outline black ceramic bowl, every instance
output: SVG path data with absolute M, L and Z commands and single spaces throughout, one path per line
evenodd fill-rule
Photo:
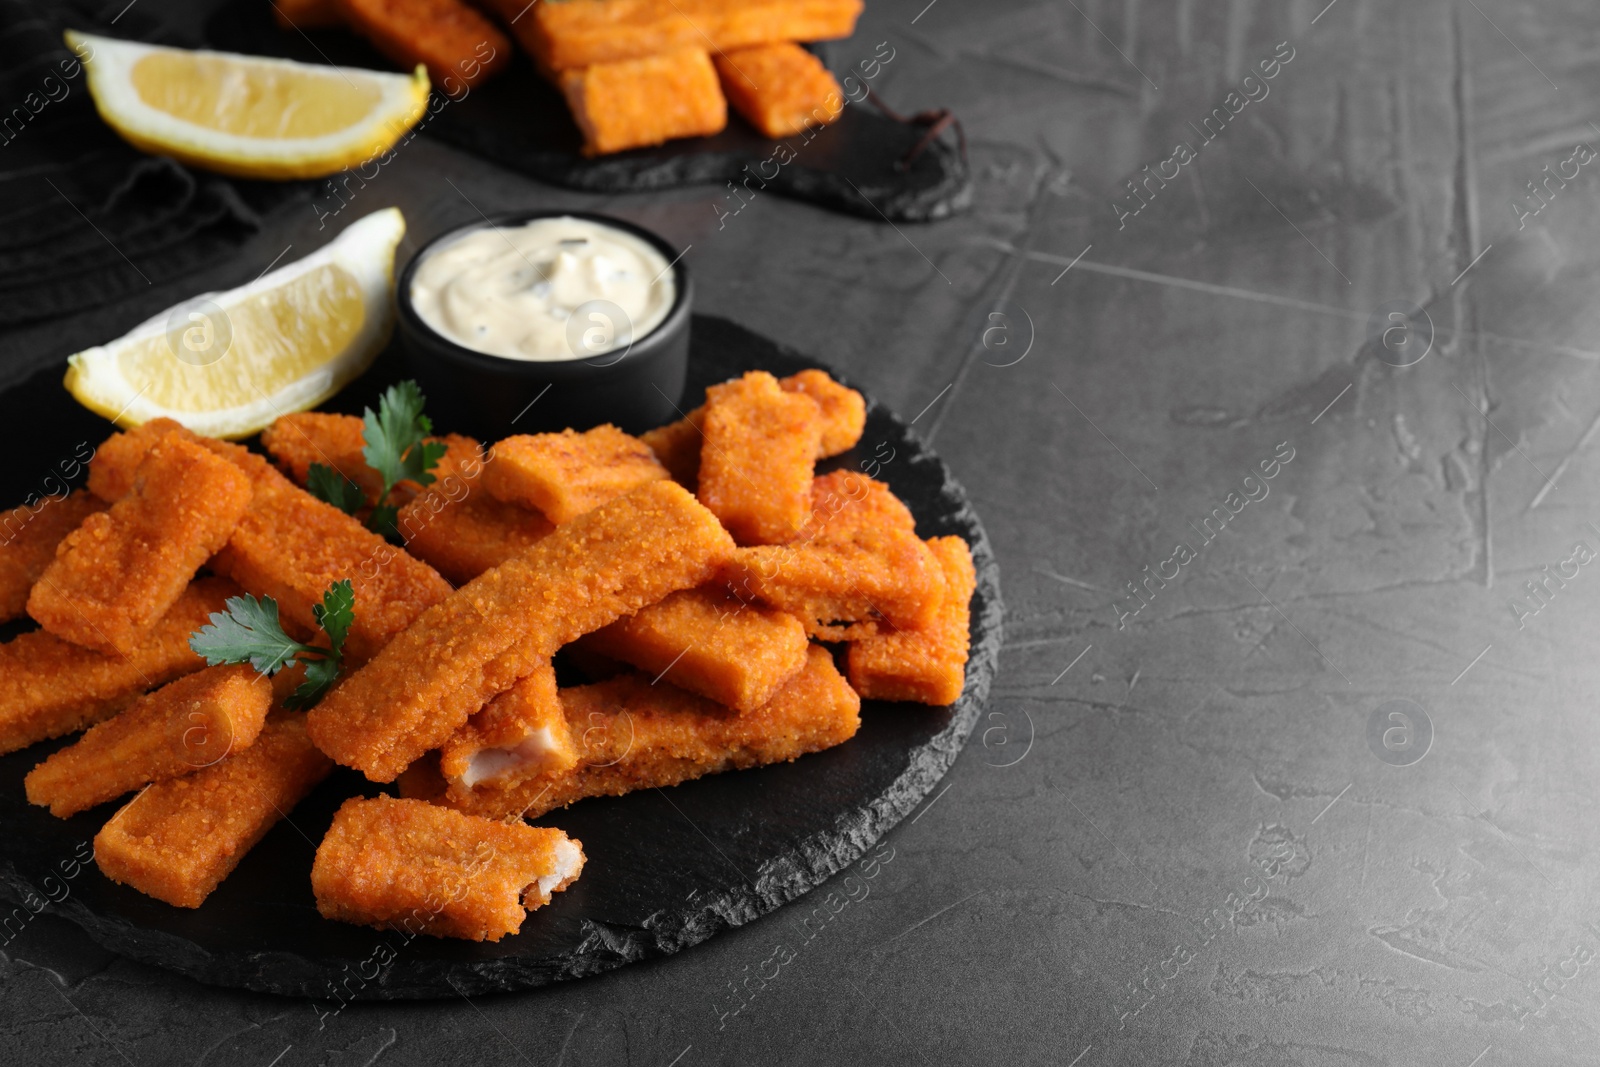
M 633 434 L 677 419 L 688 362 L 692 282 L 675 249 L 655 233 L 618 218 L 582 211 L 530 211 L 504 214 L 441 234 L 420 249 L 400 274 L 397 289 L 399 343 L 413 373 L 425 391 L 435 423 L 491 441 L 510 434 L 588 428 L 608 421 Z M 539 218 L 583 218 L 636 235 L 657 249 L 673 267 L 676 297 L 665 319 L 646 335 L 634 338 L 630 346 L 588 358 L 559 361 L 524 361 L 486 354 L 465 347 L 441 335 L 420 318 L 411 301 L 411 284 L 419 264 L 434 250 L 469 233 L 490 227 L 515 227 Z

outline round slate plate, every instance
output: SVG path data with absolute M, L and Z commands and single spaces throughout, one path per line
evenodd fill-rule
M 971 544 L 977 572 L 966 688 L 960 702 L 948 708 L 865 702 L 859 735 L 840 747 L 787 764 L 699 779 L 673 788 L 584 801 L 538 820 L 581 839 L 589 861 L 579 882 L 526 919 L 520 933 L 494 944 L 415 938 L 322 920 L 316 910 L 308 876 L 314 851 L 344 797 L 381 791 L 355 772 L 340 769 L 273 829 L 199 910 L 176 909 L 109 881 L 85 857 L 95 833 L 119 806 L 111 803 L 64 821 L 26 803 L 22 778 L 61 741 L 0 757 L 0 890 L 23 906 L 0 918 L 1 944 L 44 902 L 110 950 L 214 984 L 338 1000 L 436 997 L 523 988 L 592 974 L 645 958 L 667 955 L 771 911 L 809 890 L 859 857 L 924 798 L 953 761 L 977 720 L 997 666 L 1003 613 L 997 565 L 983 527 L 949 472 L 890 411 L 870 402 L 866 431 L 857 449 L 824 465 L 853 467 L 875 457 L 882 477 L 913 510 L 921 536 L 959 535 Z M 0 473 L 0 502 L 52 491 L 61 464 L 105 438 L 110 427 L 69 400 L 53 368 L 0 395 L 0 418 L 13 458 Z M 697 401 L 704 386 L 756 368 L 784 375 L 818 363 L 724 320 L 698 315 L 693 322 L 689 395 Z M 357 412 L 399 375 L 400 361 L 387 356 L 327 408 Z
M 716 136 L 685 139 L 593 159 L 580 155 L 582 137 L 560 93 L 540 75 L 520 49 L 509 67 L 478 87 L 446 96 L 437 91 L 417 130 L 501 165 L 555 185 L 595 192 L 631 192 L 708 183 L 721 187 L 708 196 L 708 208 L 724 219 L 737 213 L 745 203 L 772 192 L 868 219 L 919 222 L 943 218 L 969 207 L 973 195 L 969 168 L 953 131 L 935 139 L 905 167 L 899 166 L 928 127 L 892 119 L 864 101 L 847 106 L 837 122 L 819 131 L 787 138 L 795 158 L 778 153 L 780 142 L 766 138 L 730 110 L 728 126 Z M 391 71 L 395 66 L 354 33 L 342 30 L 286 31 L 275 24 L 269 5 L 258 0 L 237 0 L 220 8 L 204 29 L 209 48 L 276 56 L 308 63 L 330 63 Z M 857 37 L 827 44 L 823 60 L 839 72 L 842 87 L 853 100 L 897 58 L 892 46 Z M 336 213 L 343 202 L 327 181 L 319 186 L 323 210 Z M 338 180 L 354 190 L 374 175 L 361 168 Z

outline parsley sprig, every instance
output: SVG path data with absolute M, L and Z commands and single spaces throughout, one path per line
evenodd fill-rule
M 423 412 L 425 397 L 415 381 L 408 380 L 390 386 L 381 397 L 378 411 L 363 410 L 363 459 L 382 478 L 383 488 L 367 521 L 367 527 L 393 540 L 397 539 L 398 507 L 390 502 L 391 493 L 400 482 L 410 480 L 424 487 L 436 481 L 432 472 L 448 449 L 443 442 L 426 440 L 433 430 L 431 421 Z M 308 471 L 307 488 L 312 494 L 352 515 L 366 502 L 360 487 L 327 465 L 313 464 Z
M 312 611 L 316 622 L 330 642 L 328 648 L 305 644 L 290 638 L 282 628 L 277 601 L 270 597 L 257 598 L 250 594 L 229 598 L 225 603 L 226 611 L 209 615 L 209 624 L 190 635 L 189 646 L 211 666 L 248 663 L 257 671 L 271 676 L 297 660 L 305 665 L 306 680 L 284 701 L 286 707 L 299 710 L 314 706 L 334 683 L 342 667 L 342 649 L 354 619 L 355 598 L 351 582 L 347 579 L 333 583 Z

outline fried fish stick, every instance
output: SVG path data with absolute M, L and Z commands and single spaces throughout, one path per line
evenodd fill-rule
M 155 783 L 119 810 L 94 838 L 95 859 L 102 872 L 111 880 L 178 907 L 198 908 L 257 842 L 331 771 L 333 764 L 307 739 L 303 715 L 282 712 L 272 715 L 253 745 L 197 773 Z
M 105 505 L 90 492 L 78 490 L 65 497 L 46 497 L 36 506 L 25 505 L 0 514 L 0 621 L 8 621 L 24 614 L 31 589 L 54 559 L 60 542 L 89 517 L 104 510 Z
M 927 630 L 908 630 L 875 635 L 850 644 L 846 670 L 852 687 L 865 699 L 918 702 L 931 705 L 949 705 L 961 696 L 969 650 L 970 600 L 975 588 L 975 574 L 969 547 L 960 537 L 939 537 L 927 542 L 940 564 L 945 581 L 945 593 L 937 616 Z
M 204 448 L 170 434 L 154 445 L 138 468 L 133 490 L 105 511 L 90 516 L 61 542 L 55 560 L 46 568 L 28 598 L 28 612 L 47 631 L 73 643 L 107 652 L 129 653 L 185 589 L 200 567 L 226 542 L 252 498 L 251 482 L 238 468 Z
M 475 579 L 426 612 L 368 663 L 341 682 L 310 714 L 309 727 L 316 744 L 342 764 L 359 769 L 374 781 L 390 781 L 426 751 L 440 746 L 477 711 L 563 645 L 679 590 L 703 583 L 729 559 L 734 545 L 721 525 L 682 488 L 664 479 L 646 484 L 562 526 L 517 557 Z
M 857 444 L 864 430 L 866 414 L 864 397 L 856 390 L 840 384 L 824 371 L 812 367 L 781 379 L 778 384 L 786 391 L 808 395 L 819 405 L 822 421 L 822 432 L 818 456 L 825 458 L 843 453 Z
M 290 30 L 298 30 L 336 27 L 344 23 L 336 0 L 270 0 L 278 26 Z
M 650 448 L 675 481 L 692 491 L 696 490 L 703 437 L 701 425 L 705 408 L 699 407 L 680 420 L 644 432 L 640 437 Z
M 727 125 L 726 101 L 703 45 L 559 72 L 557 82 L 584 137 L 584 154 L 592 156 L 661 144 L 671 139 L 716 134 Z
M 77 731 L 113 715 L 149 689 L 203 668 L 205 662 L 188 648 L 189 635 L 206 624 L 211 613 L 223 611 L 226 599 L 241 592 L 232 582 L 217 578 L 204 578 L 194 582 L 127 656 L 102 653 L 65 642 L 42 630 L 23 634 L 0 646 L 0 755 L 37 742 Z
M 382 796 L 373 799 L 351 798 L 342 805 L 316 853 L 310 879 L 320 912 L 325 918 L 416 934 L 494 941 L 518 932 L 528 911 L 539 908 L 577 879 L 585 861 L 580 842 L 555 829 L 492 821 L 419 801 Z
M 349 578 L 355 595 L 355 619 L 346 643 L 347 654 L 356 662 L 364 662 L 429 607 L 445 599 L 452 590 L 448 582 L 428 565 L 397 549 L 349 515 L 301 490 L 268 464 L 263 464 L 256 478 L 253 502 L 212 565 L 250 592 L 277 600 L 282 618 L 305 634 L 316 632 L 314 609 L 331 583 Z
M 808 650 L 806 664 L 769 702 L 753 712 L 737 713 L 664 683 L 652 685 L 646 676 L 630 674 L 596 684 L 561 690 L 563 709 L 580 745 L 580 764 L 566 773 L 529 780 L 505 789 L 485 786 L 464 797 L 444 795 L 442 803 L 489 818 L 534 817 L 586 797 L 620 795 L 639 789 L 668 786 L 713 773 L 787 761 L 843 743 L 858 730 L 860 699 L 835 668 L 830 654 L 815 645 Z M 426 768 L 402 782 L 408 792 L 430 787 Z
M 440 751 L 440 771 L 456 790 L 469 790 L 482 782 L 491 781 L 504 785 L 538 775 L 565 771 L 578 762 L 573 738 L 561 709 L 554 670 L 547 660 L 505 692 L 494 698 L 446 742 Z
M 708 388 L 698 492 L 699 500 L 722 521 L 739 544 L 781 544 L 795 537 L 807 519 L 815 460 L 821 447 L 820 407 L 808 395 L 785 392 L 771 374 L 755 370 L 738 379 Z
M 778 41 L 816 41 L 850 37 L 862 7 L 861 0 L 565 0 L 559 3 L 538 3 L 512 26 L 522 43 L 545 69 L 560 70 L 639 57 L 687 47 L 722 50 Z M 491 0 L 492 6 L 508 20 L 520 12 L 516 0 Z
M 822 420 L 822 431 L 818 458 L 826 458 L 843 453 L 857 444 L 865 427 L 865 401 L 860 393 L 835 381 L 823 370 L 808 369 L 778 380 L 780 387 L 788 392 L 804 393 L 818 403 Z M 691 489 L 697 486 L 703 439 L 702 425 L 705 409 L 702 405 L 677 421 L 641 434 L 639 438 L 647 443 L 675 480 Z
M 357 416 L 310 412 L 299 412 L 280 417 L 261 433 L 261 443 L 282 469 L 300 486 L 306 485 L 310 467 L 314 464 L 328 466 L 361 488 L 370 504 L 376 503 L 382 488 L 382 477 L 366 463 L 363 451 L 365 445 L 363 420 Z
M 252 745 L 262 729 L 272 702 L 272 687 L 268 678 L 247 665 L 210 667 L 173 682 L 137 700 L 117 716 L 93 727 L 72 746 L 59 750 L 29 773 L 24 782 L 29 803 L 49 807 L 53 815 L 63 818 L 105 802 L 149 783 L 196 772 Z
M 843 112 L 844 100 L 838 83 L 816 55 L 791 42 L 779 42 L 717 52 L 713 59 L 729 103 L 764 136 L 776 139 L 792 136 L 810 127 L 831 124 Z
M 647 444 L 608 423 L 580 433 L 569 429 L 556 433 L 511 436 L 495 444 L 493 461 L 485 471 L 484 482 L 490 494 L 503 501 L 520 504 L 536 509 L 558 526 L 646 482 L 670 477 Z
M 336 0 L 344 22 L 366 38 L 384 55 L 408 68 L 424 63 L 431 81 L 453 93 L 451 86 L 459 82 L 473 86 L 504 67 L 511 60 L 511 43 L 504 33 L 483 14 L 460 0 Z
M 132 491 L 139 466 L 153 445 L 164 437 L 175 435 L 187 441 L 199 444 L 233 463 L 253 479 L 272 466 L 266 459 L 239 445 L 197 435 L 172 419 L 158 418 L 133 429 L 113 434 L 100 445 L 89 465 L 88 489 L 106 503 L 114 503 Z
M 814 480 L 812 511 L 799 537 L 791 544 L 740 549 L 724 574 L 729 588 L 740 599 L 752 596 L 799 617 L 811 635 L 823 640 L 853 640 L 876 634 L 885 628 L 923 630 L 933 624 L 944 595 L 944 578 L 937 559 L 927 545 L 915 535 L 912 515 L 884 484 L 853 471 L 836 471 Z
M 580 640 L 577 647 L 631 664 L 659 681 L 664 681 L 739 711 L 751 711 L 766 703 L 805 664 L 808 641 L 805 629 L 798 619 L 780 610 L 731 598 L 713 584 L 674 594 Z
M 397 525 L 408 552 L 437 569 L 450 582 L 460 586 L 527 550 L 555 528 L 544 515 L 519 505 L 502 502 L 489 495 L 481 484 L 459 490 L 449 483 L 430 487 L 400 509 Z

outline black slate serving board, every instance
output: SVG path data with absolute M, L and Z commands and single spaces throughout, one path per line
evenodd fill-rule
M 825 129 L 779 142 L 767 139 L 730 110 L 728 127 L 715 137 L 679 139 L 662 146 L 589 159 L 580 155 L 581 136 L 559 92 L 539 75 L 519 49 L 511 66 L 476 88 L 438 86 L 418 131 L 550 184 L 594 192 L 632 192 L 700 184 L 720 185 L 726 199 L 716 210 L 731 213 L 756 196 L 770 193 L 805 200 L 827 208 L 875 220 L 928 221 L 948 216 L 969 206 L 973 190 L 967 161 L 953 131 L 934 139 L 906 167 L 899 164 L 922 138 L 927 126 L 891 119 L 865 100 L 847 105 L 840 119 Z M 384 70 L 396 68 L 356 34 L 342 29 L 291 31 L 279 28 L 263 0 L 233 0 L 215 13 L 204 29 L 209 48 Z M 847 98 L 856 100 L 894 54 L 859 36 L 826 46 Z M 792 161 L 778 151 L 783 142 L 795 149 Z
M 888 482 L 914 513 L 921 536 L 959 535 L 972 546 L 978 581 L 972 608 L 972 651 L 964 696 L 950 708 L 866 702 L 860 734 L 842 746 L 783 765 L 701 779 L 674 788 L 585 801 L 539 819 L 582 840 L 589 861 L 579 882 L 527 919 L 520 933 L 494 944 L 415 938 L 322 920 L 315 908 L 308 875 L 315 848 L 344 797 L 382 791 L 353 771 L 340 769 L 266 836 L 200 909 L 177 909 L 110 882 L 86 858 L 93 836 L 120 805 L 108 804 L 64 821 L 26 803 L 21 780 L 59 741 L 0 758 L 0 892 L 21 906 L 0 914 L 0 942 L 42 902 L 113 951 L 214 984 L 333 1000 L 446 997 L 536 986 L 675 952 L 792 901 L 856 859 L 921 801 L 950 766 L 976 723 L 998 663 L 1002 615 L 998 569 L 989 541 L 962 488 L 894 413 L 870 401 L 866 430 L 858 447 L 823 467 L 860 467 Z M 13 461 L 0 469 L 0 502 L 58 490 L 60 477 L 111 429 L 67 397 L 55 367 L 0 395 L 0 432 L 13 446 Z M 694 317 L 688 403 L 696 403 L 704 386 L 756 368 L 782 375 L 819 363 L 725 320 Z M 403 372 L 403 362 L 387 352 L 366 375 L 324 408 L 357 412 Z

